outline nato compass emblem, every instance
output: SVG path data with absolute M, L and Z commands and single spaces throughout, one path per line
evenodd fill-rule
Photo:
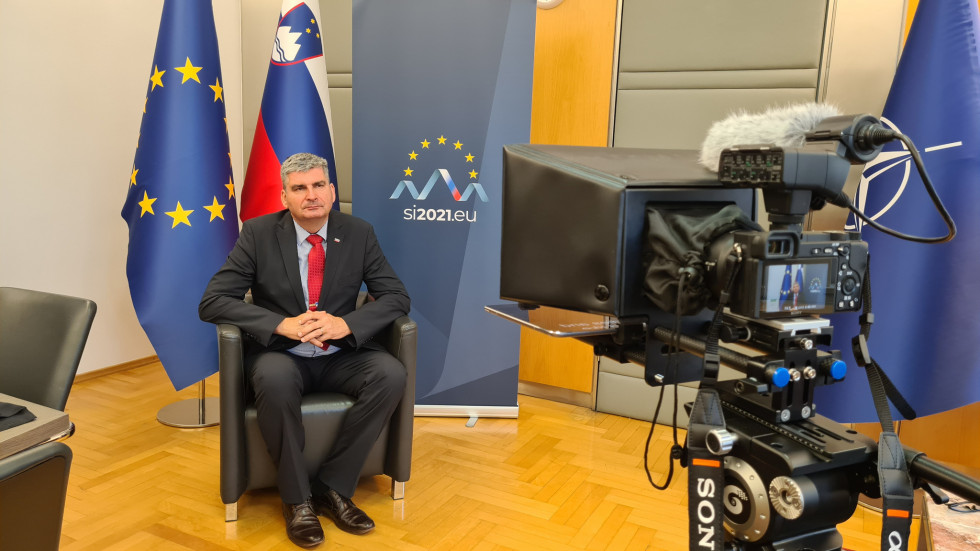
M 424 138 L 407 154 L 408 164 L 402 171 L 401 178 L 389 199 L 399 199 L 406 191 L 416 202 L 411 208 L 404 209 L 404 219 L 414 221 L 453 222 L 476 222 L 477 213 L 474 209 L 460 208 L 425 208 L 417 203 L 431 198 L 444 200 L 451 198 L 454 203 L 465 203 L 473 197 L 485 203 L 490 201 L 482 185 L 477 180 L 479 174 L 476 169 L 475 156 L 464 149 L 464 144 L 457 139 L 450 143 L 443 134 L 433 141 Z M 429 174 L 425 184 L 419 189 L 412 178 L 419 176 L 424 178 Z M 453 174 L 466 176 L 465 187 L 454 180 Z
M 907 185 L 912 169 L 912 159 L 906 145 L 901 143 L 902 149 L 897 151 L 883 151 L 874 159 L 866 164 L 857 191 L 856 207 L 873 220 L 877 220 L 891 209 L 900 199 Z M 868 191 L 872 181 L 888 171 L 899 168 L 903 170 L 901 181 L 894 193 L 884 206 L 875 213 L 870 215 L 866 210 Z M 861 230 L 866 223 L 851 213 L 845 226 L 846 230 Z M 962 141 L 948 143 L 925 148 L 923 153 L 963 146 Z M 897 125 L 885 117 L 881 117 L 881 123 L 897 132 L 901 132 Z

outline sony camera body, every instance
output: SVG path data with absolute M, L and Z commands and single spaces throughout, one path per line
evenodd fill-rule
M 742 257 L 741 264 L 729 305 L 731 313 L 754 319 L 788 318 L 803 315 L 819 315 L 858 310 L 861 306 L 861 292 L 868 261 L 868 247 L 857 232 L 797 232 L 785 230 L 775 230 L 766 232 L 744 231 L 733 232 L 730 239 L 714 245 L 717 262 L 716 286 L 727 280 L 727 274 L 733 267 L 727 257 L 730 246 L 737 246 Z

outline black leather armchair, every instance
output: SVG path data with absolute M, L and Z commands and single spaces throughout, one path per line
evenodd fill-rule
M 0 393 L 63 412 L 96 312 L 96 304 L 91 300 L 39 291 L 0 286 Z M 0 459 L 0 551 L 29 551 L 58 550 L 72 453 L 64 443 L 48 442 Z
M 0 286 L 0 392 L 63 412 L 96 312 L 96 304 L 91 300 L 39 291 Z
M 226 505 L 226 521 L 235 521 L 238 517 L 237 502 L 246 490 L 276 486 L 276 471 L 258 428 L 254 403 L 243 369 L 242 335 L 238 326 L 220 323 L 217 328 L 219 345 L 220 427 L 220 497 Z M 364 466 L 361 477 L 385 474 L 392 479 L 392 499 L 404 498 L 404 485 L 410 474 L 414 410 L 416 363 L 416 323 L 404 315 L 374 338 L 405 365 L 408 377 L 404 395 L 389 424 L 381 433 Z M 335 440 L 345 413 L 353 404 L 352 397 L 337 393 L 316 393 L 305 396 L 301 407 L 306 437 L 304 456 L 311 476 L 326 457 Z
M 50 442 L 7 457 L 0 461 L 0 549 L 7 551 L 32 551 L 55 550 L 59 548 L 61 531 L 72 452 L 66 445 L 60 442 Z

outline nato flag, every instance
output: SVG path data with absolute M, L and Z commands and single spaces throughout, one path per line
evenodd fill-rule
M 214 326 L 198 320 L 197 306 L 210 277 L 219 269 L 237 239 L 238 227 L 216 33 L 211 3 L 197 0 L 166 0 L 147 88 L 144 111 L 127 198 L 121 214 L 130 227 L 127 272 L 130 291 L 137 316 L 177 391 L 206 378 L 217 371 L 217 347 Z
M 871 354 L 920 416 L 952 409 L 980 400 L 980 266 L 980 50 L 977 0 L 920 1 L 883 113 L 885 124 L 909 136 L 919 149 L 934 186 L 956 222 L 958 234 L 950 243 L 928 245 L 899 240 L 869 228 L 863 233 L 871 252 L 871 282 L 875 319 L 869 342 Z M 946 235 L 945 225 L 931 203 L 908 154 L 897 141 L 892 143 L 865 169 L 857 196 L 857 206 L 884 226 L 920 236 L 935 237 Z M 845 383 L 822 389 L 815 400 L 821 413 L 842 422 L 876 421 L 867 379 L 853 370 Z M 839 315 L 834 318 L 835 347 L 845 352 L 845 361 L 854 366 L 849 339 L 859 331 L 855 315 Z

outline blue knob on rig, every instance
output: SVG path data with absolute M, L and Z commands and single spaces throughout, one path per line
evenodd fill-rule
M 790 373 L 784 366 L 771 370 L 770 375 L 771 382 L 775 387 L 780 388 L 785 387 L 790 380 Z
M 842 380 L 846 375 L 847 370 L 847 366 L 845 362 L 839 359 L 833 361 L 828 368 L 828 372 L 831 377 L 836 380 Z

